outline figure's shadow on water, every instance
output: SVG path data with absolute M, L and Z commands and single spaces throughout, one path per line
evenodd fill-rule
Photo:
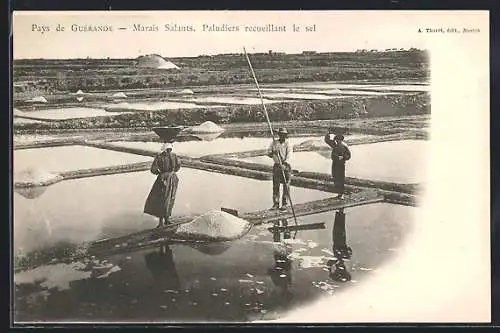
M 334 259 L 328 261 L 327 265 L 330 271 L 329 275 L 331 279 L 337 282 L 346 282 L 351 280 L 351 274 L 348 272 L 344 260 L 350 260 L 352 256 L 352 249 L 347 245 L 346 228 L 346 216 L 342 208 L 340 210 L 335 213 L 335 218 L 332 233 L 332 238 Z
M 345 262 L 351 259 L 353 253 L 352 248 L 347 245 L 346 226 L 346 215 L 343 209 L 339 209 L 335 214 L 332 232 L 332 248 L 334 257 L 326 262 L 329 269 L 328 275 L 333 281 L 341 283 L 351 281 L 351 274 L 348 270 Z M 275 263 L 274 267 L 268 269 L 268 274 L 276 288 L 276 292 L 274 296 L 282 310 L 287 310 L 291 308 L 294 295 L 292 288 L 292 279 L 293 263 L 290 257 L 291 247 L 286 245 L 283 249 L 274 251 L 274 259 Z M 276 224 L 273 233 L 273 241 L 276 242 L 292 238 L 290 230 L 279 231 L 278 226 L 288 226 L 287 220 L 283 220 Z M 296 233 L 293 236 L 295 239 Z
M 166 289 L 176 290 L 180 288 L 180 282 L 176 267 L 172 250 L 169 244 L 163 244 L 159 246 L 158 250 L 146 254 L 145 259 L 146 265 L 158 285 Z

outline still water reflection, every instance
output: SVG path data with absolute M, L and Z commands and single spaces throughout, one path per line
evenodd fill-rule
M 350 209 L 343 214 L 349 234 L 345 232 L 340 215 L 332 212 L 305 216 L 299 223 L 325 222 L 327 230 L 311 230 L 274 234 L 268 231 L 268 226 L 256 226 L 247 236 L 237 241 L 199 248 L 178 244 L 167 244 L 133 253 L 116 255 L 106 258 L 93 258 L 66 269 L 65 274 L 44 276 L 43 266 L 33 272 L 24 272 L 21 280 L 16 274 L 16 319 L 30 321 L 42 320 L 141 321 L 147 320 L 163 322 L 214 321 L 244 321 L 279 317 L 287 310 L 323 297 L 333 297 L 348 286 L 354 287 L 357 281 L 367 278 L 394 254 L 411 227 L 413 208 L 387 204 L 375 204 Z M 58 288 L 58 279 L 74 275 L 76 280 L 66 283 L 68 288 Z M 69 273 L 75 270 L 92 272 L 86 276 Z M 337 278 L 342 270 L 348 273 L 352 278 Z M 353 251 L 347 257 L 342 250 L 351 246 Z

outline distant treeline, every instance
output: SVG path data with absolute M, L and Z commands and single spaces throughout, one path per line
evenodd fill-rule
M 26 90 L 33 89 L 49 92 L 82 90 L 89 91 L 99 91 L 115 89 L 164 88 L 209 85 L 227 85 L 253 82 L 244 56 L 240 54 L 232 55 L 203 56 L 188 58 L 172 58 L 168 59 L 180 67 L 180 70 L 167 70 L 136 68 L 134 59 L 85 59 L 51 60 L 38 59 L 14 61 L 14 82 L 31 82 L 31 86 L 15 87 L 15 93 L 22 93 Z M 429 76 L 429 63 L 426 51 L 413 49 L 408 51 L 332 53 L 283 54 L 275 53 L 250 55 L 255 71 L 261 83 L 279 83 L 313 81 L 383 80 L 406 79 L 426 80 Z
M 339 99 L 328 100 L 280 103 L 266 105 L 271 121 L 285 121 L 296 120 L 300 121 L 345 119 L 361 117 L 402 116 L 424 114 L 430 113 L 430 97 L 428 93 L 417 93 L 415 94 L 379 96 L 375 97 L 363 97 L 343 100 Z M 118 128 L 150 127 L 164 125 L 195 125 L 209 120 L 217 123 L 230 123 L 263 122 L 265 118 L 260 105 L 233 105 L 220 108 L 211 108 L 189 109 L 149 112 L 138 112 L 122 114 L 111 114 L 110 116 L 42 123 L 26 124 L 17 124 L 13 130 L 62 129 Z

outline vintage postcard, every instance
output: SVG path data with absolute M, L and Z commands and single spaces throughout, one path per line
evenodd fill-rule
M 490 322 L 489 110 L 489 12 L 483 11 L 204 11 L 13 12 L 13 245 L 13 322 L 18 323 L 413 323 Z

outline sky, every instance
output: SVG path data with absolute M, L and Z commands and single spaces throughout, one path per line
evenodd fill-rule
M 332 52 L 353 51 L 357 49 L 416 48 L 425 49 L 430 35 L 418 33 L 418 29 L 449 25 L 446 21 L 459 22 L 460 15 L 470 15 L 456 11 L 447 13 L 408 11 L 220 11 L 131 12 L 96 11 L 88 12 L 15 12 L 13 20 L 13 49 L 14 59 L 38 58 L 134 58 L 140 55 L 157 53 L 165 57 L 197 56 L 202 54 L 241 53 L 244 46 L 250 52 L 267 52 L 271 50 L 276 52 L 299 53 L 305 50 L 311 50 L 319 52 Z M 87 25 L 106 25 L 112 27 L 113 32 L 73 32 L 70 27 L 75 24 L 80 26 Z M 286 32 L 243 32 L 244 26 L 265 26 L 269 24 L 286 27 Z M 215 32 L 203 31 L 203 24 L 239 26 L 240 32 Z M 155 25 L 160 29 L 156 32 L 145 32 L 131 31 L 134 24 Z M 164 31 L 165 24 L 183 26 L 191 26 L 197 31 L 193 32 Z M 66 31 L 55 31 L 58 24 L 65 27 Z M 304 32 L 306 26 L 315 28 L 314 32 Z M 300 27 L 300 32 L 293 32 L 293 24 Z M 41 31 L 48 26 L 50 31 Z M 123 26 L 126 30 L 118 30 Z

